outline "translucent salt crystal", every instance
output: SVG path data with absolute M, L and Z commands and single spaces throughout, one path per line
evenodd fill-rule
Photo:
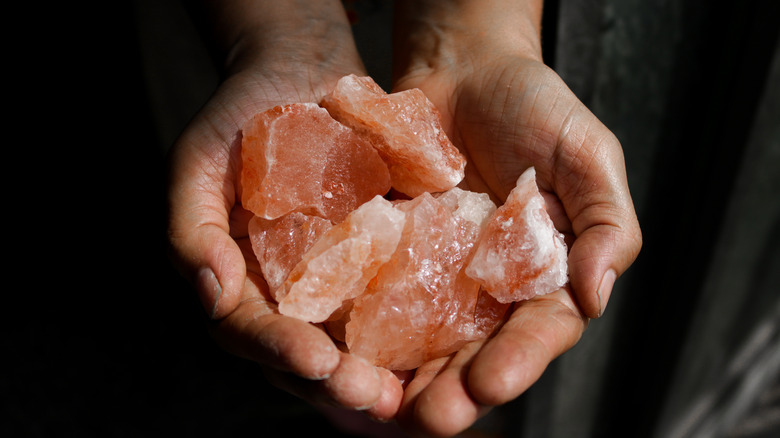
M 439 192 L 447 190 L 458 184 L 464 178 L 465 159 L 448 139 L 442 126 L 439 112 L 419 88 L 387 94 L 371 78 L 349 75 L 340 79 L 335 89 L 320 102 L 333 117 L 369 138 L 389 167 L 393 188 L 412 197 L 425 192 Z
M 297 212 L 293 212 L 273 220 L 268 220 L 255 216 L 249 221 L 248 229 L 251 245 L 260 265 L 261 271 L 269 287 L 271 295 L 276 299 L 276 291 L 284 282 L 295 265 L 301 261 L 304 255 L 319 238 L 334 226 L 326 219 Z
M 257 115 L 244 126 L 242 141 L 241 200 L 243 207 L 266 219 L 274 219 L 294 211 L 324 217 L 336 223 L 342 221 L 348 213 L 375 196 L 386 194 L 390 188 L 390 179 L 387 167 L 374 148 L 363 138 L 331 117 L 326 110 L 313 103 L 297 103 L 284 106 L 278 106 Z
M 405 215 L 381 196 L 377 196 L 348 215 L 342 223 L 336 225 L 323 235 L 304 255 L 301 261 L 293 269 L 277 293 L 280 313 L 310 322 L 321 322 L 327 320 L 344 302 L 361 294 L 382 265 L 390 259 L 398 244 L 405 221 Z
M 505 303 L 527 299 L 552 292 L 564 286 L 568 280 L 567 269 L 567 249 L 561 233 L 556 230 L 545 208 L 545 201 L 537 189 L 535 168 L 531 167 L 520 176 L 515 187 L 509 195 L 504 205 L 500 206 L 491 217 L 474 250 L 472 259 L 466 269 L 467 275 L 481 282 L 485 290 L 500 302 Z
M 457 317 L 450 315 L 447 322 L 439 328 L 439 332 L 432 343 L 431 350 L 442 352 L 441 356 L 448 354 L 454 346 L 458 348 L 466 342 L 484 338 L 491 334 L 502 320 L 510 305 L 509 303 L 501 303 L 481 289 L 477 294 L 461 295 L 463 309 L 474 309 L 467 314 L 461 312 Z M 462 227 L 476 227 L 478 235 L 485 227 L 488 220 L 496 210 L 496 206 L 487 194 L 468 191 L 455 187 L 447 191 L 436 195 L 436 199 L 451 211 L 453 215 Z M 448 339 L 461 339 L 460 343 L 449 345 L 440 341 Z M 457 275 L 466 277 L 464 266 Z M 465 265 L 470 261 L 472 254 L 469 254 Z M 460 282 L 467 281 L 463 278 Z
M 487 194 L 468 191 L 455 187 L 447 191 L 436 195 L 436 199 L 452 211 L 454 216 L 470 221 L 478 225 L 481 229 L 485 227 L 487 220 L 497 208 L 496 206 Z
M 395 204 L 397 210 L 406 213 L 406 222 L 401 239 L 393 256 L 379 271 L 363 294 L 354 299 L 345 329 L 345 340 L 350 352 L 366 359 L 376 365 L 395 370 L 412 369 L 428 360 L 450 354 L 467 342 L 485 336 L 501 319 L 499 304 L 493 314 L 486 311 L 487 305 L 478 306 L 480 287 L 477 282 L 463 274 L 462 269 L 479 233 L 478 224 L 453 216 L 450 209 L 425 192 L 412 200 Z

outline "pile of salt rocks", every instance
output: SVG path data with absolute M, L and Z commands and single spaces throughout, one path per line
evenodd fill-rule
M 279 313 L 324 326 L 332 338 L 352 353 L 390 370 L 412 370 L 426 361 L 451 354 L 467 343 L 490 336 L 502 324 L 511 303 L 555 291 L 567 283 L 567 251 L 562 234 L 555 230 L 537 186 L 533 166 L 522 173 L 505 203 L 498 208 L 488 195 L 456 188 L 464 177 L 466 161 L 445 135 L 438 111 L 419 89 L 386 94 L 371 78 L 348 75 L 319 103 L 298 103 L 275 107 L 254 116 L 242 129 L 242 164 L 239 187 L 242 206 L 254 214 L 249 224 L 251 244 Z

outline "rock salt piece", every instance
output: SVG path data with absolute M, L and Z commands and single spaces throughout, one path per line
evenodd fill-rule
M 396 203 L 396 208 L 406 214 L 406 224 L 397 249 L 391 260 L 384 265 L 370 283 L 365 293 L 354 299 L 345 330 L 346 343 L 350 352 L 366 359 L 376 365 L 395 370 L 413 369 L 428 360 L 449 354 L 470 340 L 465 336 L 480 336 L 474 321 L 479 291 L 479 283 L 462 274 L 462 269 L 480 231 L 476 224 L 454 217 L 449 209 L 425 192 L 411 201 Z M 473 326 L 465 331 L 458 328 L 469 324 Z
M 273 108 L 254 116 L 243 129 L 242 148 L 241 199 L 243 207 L 266 219 L 274 219 L 294 211 L 323 217 L 340 223 L 350 211 L 377 195 L 385 195 L 391 188 L 388 168 L 376 151 L 365 139 L 332 118 L 326 110 L 313 103 L 297 103 Z
M 479 293 L 462 296 L 462 308 L 467 309 L 474 309 L 467 312 L 459 312 L 457 320 L 448 320 L 439 330 L 440 335 L 435 338 L 431 349 L 444 352 L 453 347 L 436 341 L 443 339 L 458 339 L 462 340 L 461 344 L 490 336 L 501 323 L 510 305 L 509 303 L 501 303 L 480 288 Z M 456 220 L 461 222 L 460 226 L 469 227 L 476 227 L 478 235 L 484 229 L 488 220 L 496 210 L 496 206 L 487 194 L 468 191 L 455 187 L 445 192 L 436 194 L 436 199 L 451 211 Z M 464 267 L 458 274 L 467 278 Z M 470 252 L 465 265 L 467 266 L 472 256 Z
M 293 212 L 273 220 L 268 220 L 255 216 L 249 221 L 248 228 L 251 245 L 260 265 L 261 271 L 268 285 L 272 297 L 278 301 L 275 293 L 287 278 L 291 270 L 302 260 L 303 256 L 321 236 L 333 227 L 332 223 L 326 219 L 297 212 Z
M 445 192 L 439 193 L 435 195 L 436 199 L 450 210 L 454 216 L 477 224 L 481 230 L 485 227 L 487 220 L 495 211 L 497 207 L 487 194 L 468 191 L 455 187 Z
M 567 249 L 561 233 L 556 230 L 545 208 L 545 202 L 538 189 L 535 178 L 535 170 L 532 166 L 518 178 L 516 186 L 510 193 L 504 205 L 500 206 L 491 217 L 474 250 L 473 256 L 466 269 L 466 274 L 482 283 L 486 291 L 500 302 L 505 303 L 527 299 L 552 292 L 564 286 L 568 280 L 567 271 Z
M 343 222 L 336 225 L 323 235 L 304 255 L 301 261 L 293 269 L 277 293 L 280 313 L 310 322 L 322 322 L 328 319 L 344 302 L 361 294 L 382 265 L 389 260 L 398 245 L 405 220 L 404 213 L 394 208 L 391 203 L 380 196 L 376 196 L 349 214 Z
M 411 197 L 417 196 L 424 192 L 439 192 L 447 190 L 458 184 L 464 178 L 465 159 L 448 139 L 442 127 L 440 114 L 419 88 L 387 94 L 371 78 L 349 75 L 340 79 L 333 91 L 320 102 L 334 118 L 369 138 L 389 167 L 393 188 Z

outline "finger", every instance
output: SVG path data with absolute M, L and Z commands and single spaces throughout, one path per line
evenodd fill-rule
M 446 366 L 452 357 L 443 357 L 425 363 L 415 370 L 413 377 L 405 385 L 404 394 L 397 417 L 397 421 L 407 430 L 414 430 L 419 428 L 416 424 L 415 410 L 415 405 L 420 395 L 423 391 Z
M 168 233 L 172 260 L 179 270 L 195 287 L 205 310 L 211 318 L 219 319 L 231 312 L 238 304 L 245 278 L 246 269 L 242 253 L 230 234 L 229 212 L 232 207 L 234 190 L 231 183 L 234 179 L 226 151 L 221 154 L 208 150 L 202 150 L 186 146 L 186 135 L 173 151 L 170 157 L 170 179 L 168 189 L 169 211 L 169 226 Z
M 307 379 L 291 373 L 269 368 L 265 368 L 265 376 L 273 385 L 312 404 L 318 405 L 323 404 L 353 410 L 367 410 L 373 407 L 381 400 L 383 384 L 377 369 L 364 360 L 346 353 L 341 353 L 339 365 L 330 375 L 320 380 Z
M 468 343 L 433 377 L 415 397 L 411 415 L 413 416 L 413 430 L 421 432 L 427 436 L 453 436 L 465 430 L 481 417 L 489 412 L 490 407 L 480 404 L 471 396 L 467 383 L 468 372 L 472 362 L 485 341 Z
M 395 417 L 399 411 L 404 393 L 402 382 L 398 379 L 394 373 L 386 369 L 380 367 L 376 369 L 379 375 L 381 386 L 381 391 L 380 396 L 376 403 L 365 412 L 369 417 L 377 421 L 384 422 L 389 421 Z
M 472 362 L 467 379 L 468 389 L 475 402 L 490 406 L 503 404 L 519 396 L 537 381 L 551 361 L 570 348 L 579 340 L 587 325 L 587 319 L 581 313 L 570 293 L 565 288 L 550 294 L 519 303 L 506 323 L 494 337 L 486 342 Z
M 250 273 L 247 277 L 243 300 L 232 313 L 212 327 L 212 336 L 224 349 L 238 356 L 246 358 L 273 369 L 293 374 L 311 380 L 321 380 L 330 377 L 336 370 L 340 362 L 340 352 L 326 333 L 313 325 L 297 319 L 278 314 L 275 306 L 262 288 L 266 285 L 262 279 Z
M 382 380 L 376 368 L 363 359 L 347 353 L 340 353 L 340 360 L 339 365 L 333 374 L 321 383 L 326 395 L 339 406 L 352 409 L 365 410 L 374 406 L 380 399 L 382 392 Z

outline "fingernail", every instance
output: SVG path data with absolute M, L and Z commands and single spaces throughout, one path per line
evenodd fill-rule
M 208 267 L 203 267 L 198 271 L 197 278 L 197 286 L 199 290 L 199 295 L 204 307 L 209 315 L 209 317 L 213 319 L 217 311 L 222 289 L 213 271 Z
M 599 302 L 600 310 L 599 317 L 603 315 L 613 289 L 614 283 L 617 277 L 616 272 L 610 268 L 605 273 L 603 276 L 597 293 L 599 298 Z

